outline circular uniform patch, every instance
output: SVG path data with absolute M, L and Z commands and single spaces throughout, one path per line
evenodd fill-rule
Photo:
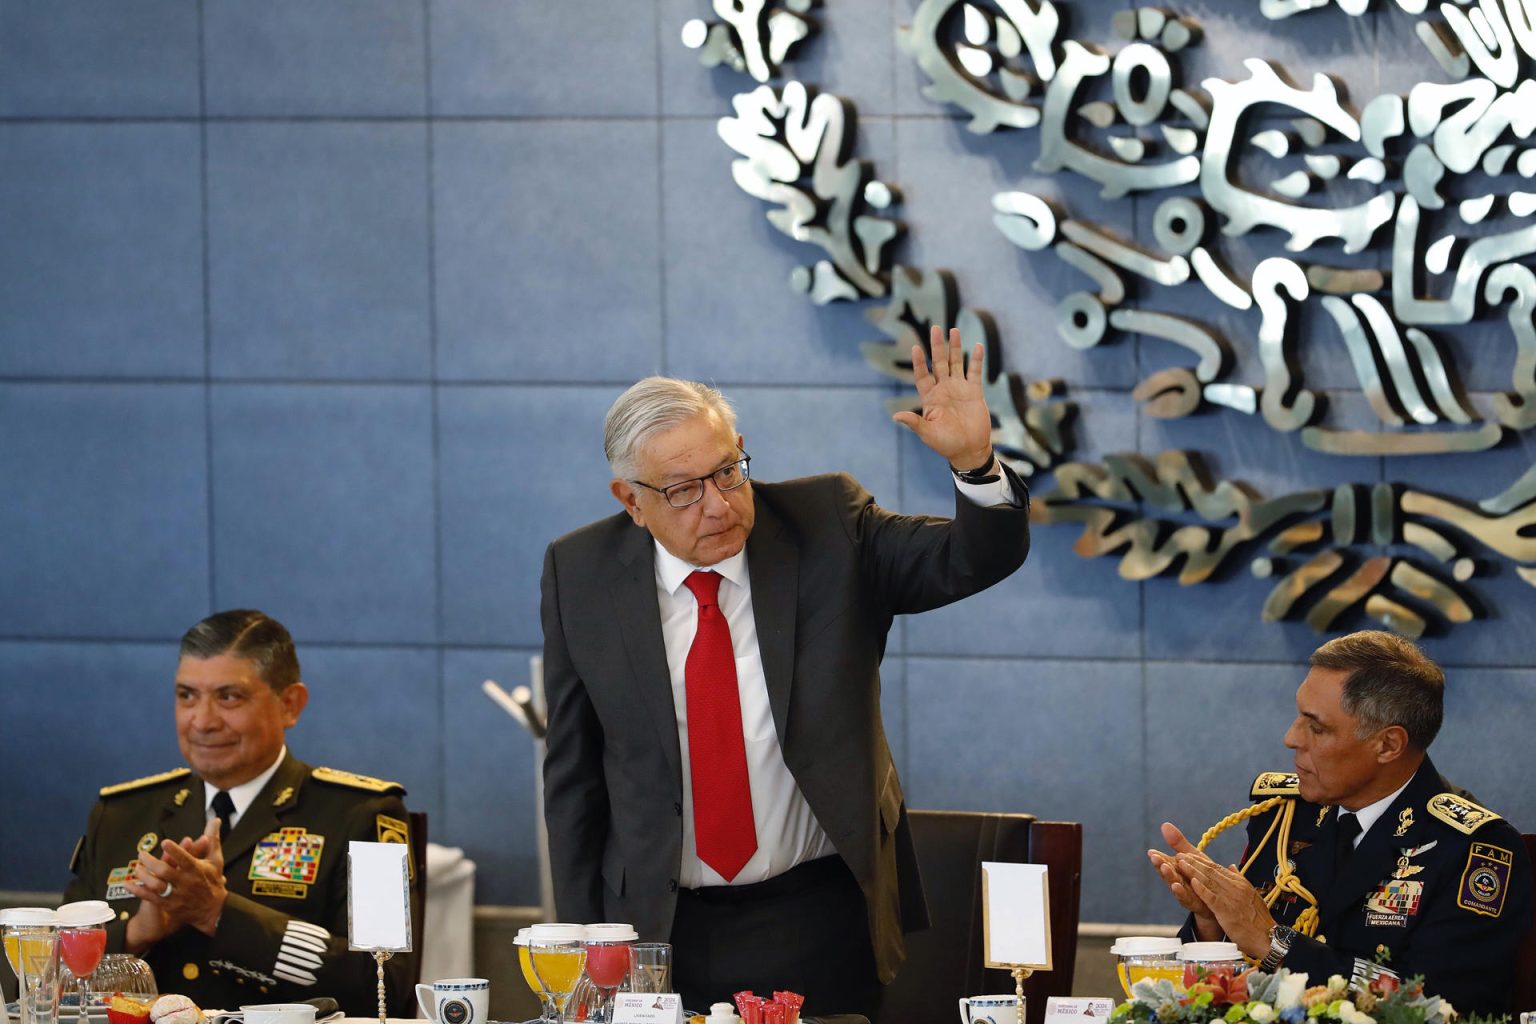
M 1497 898 L 1500 888 L 1500 879 L 1496 872 L 1489 868 L 1485 867 L 1475 870 L 1469 877 L 1469 886 L 1478 898 L 1490 902 Z
M 442 1002 L 440 1009 L 440 1017 L 442 1024 L 470 1024 L 473 1014 L 471 1005 L 466 1000 L 453 999 Z
M 159 842 L 159 838 L 157 834 L 153 832 L 148 832 L 143 835 L 138 842 L 137 847 L 138 851 L 142 853 L 147 853 L 153 850 Z

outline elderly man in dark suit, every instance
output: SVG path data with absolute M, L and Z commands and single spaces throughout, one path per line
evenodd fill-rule
M 717 390 L 664 377 L 639 381 L 613 404 L 605 425 L 605 446 L 622 512 L 554 541 L 547 552 L 542 583 L 545 680 L 550 708 L 544 794 L 557 904 L 562 919 L 632 921 L 644 937 L 674 943 L 676 987 L 694 1009 L 743 989 L 800 991 L 808 1013 L 875 1013 L 882 983 L 893 977 L 904 956 L 903 933 L 928 923 L 901 790 L 880 718 L 880 665 L 893 616 L 936 608 L 980 591 L 1014 572 L 1028 554 L 1027 495 L 1024 486 L 992 452 L 980 345 L 967 366 L 958 333 L 933 329 L 931 363 L 913 346 L 914 376 L 923 411 L 894 417 L 950 463 L 958 486 L 954 519 L 890 514 L 846 474 L 754 485 L 731 408 Z

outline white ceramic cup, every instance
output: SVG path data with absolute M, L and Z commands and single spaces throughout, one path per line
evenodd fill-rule
M 314 1024 L 316 1017 L 316 1009 L 314 1005 L 306 1003 L 275 1003 L 245 1005 L 240 1007 L 245 1024 Z
M 489 980 L 480 978 L 451 978 L 416 985 L 417 1000 L 426 1016 L 437 1024 L 484 1024 L 488 1017 L 489 997 Z
M 1013 994 L 1004 995 L 980 995 L 959 998 L 959 1011 L 962 1024 L 1017 1024 L 1019 1004 L 1018 997 Z

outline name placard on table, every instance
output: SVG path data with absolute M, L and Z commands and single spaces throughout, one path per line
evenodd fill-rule
M 681 996 L 674 993 L 618 993 L 615 997 L 613 1011 L 613 1024 L 681 1024 L 683 1013 Z

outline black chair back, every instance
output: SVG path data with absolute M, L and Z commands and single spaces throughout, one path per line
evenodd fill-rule
M 967 995 L 1014 992 L 1015 982 L 1008 972 L 984 968 L 980 864 L 984 861 L 1047 864 L 1053 971 L 1036 973 L 1024 983 L 1028 1024 L 1043 1024 L 1046 998 L 1071 995 L 1075 962 L 1081 885 L 1082 829 L 1079 823 L 1037 821 L 1032 815 L 910 810 L 909 818 L 932 923 L 928 930 L 907 935 L 907 963 L 884 993 L 879 1024 L 940 1024 L 957 1019 L 958 999 Z

